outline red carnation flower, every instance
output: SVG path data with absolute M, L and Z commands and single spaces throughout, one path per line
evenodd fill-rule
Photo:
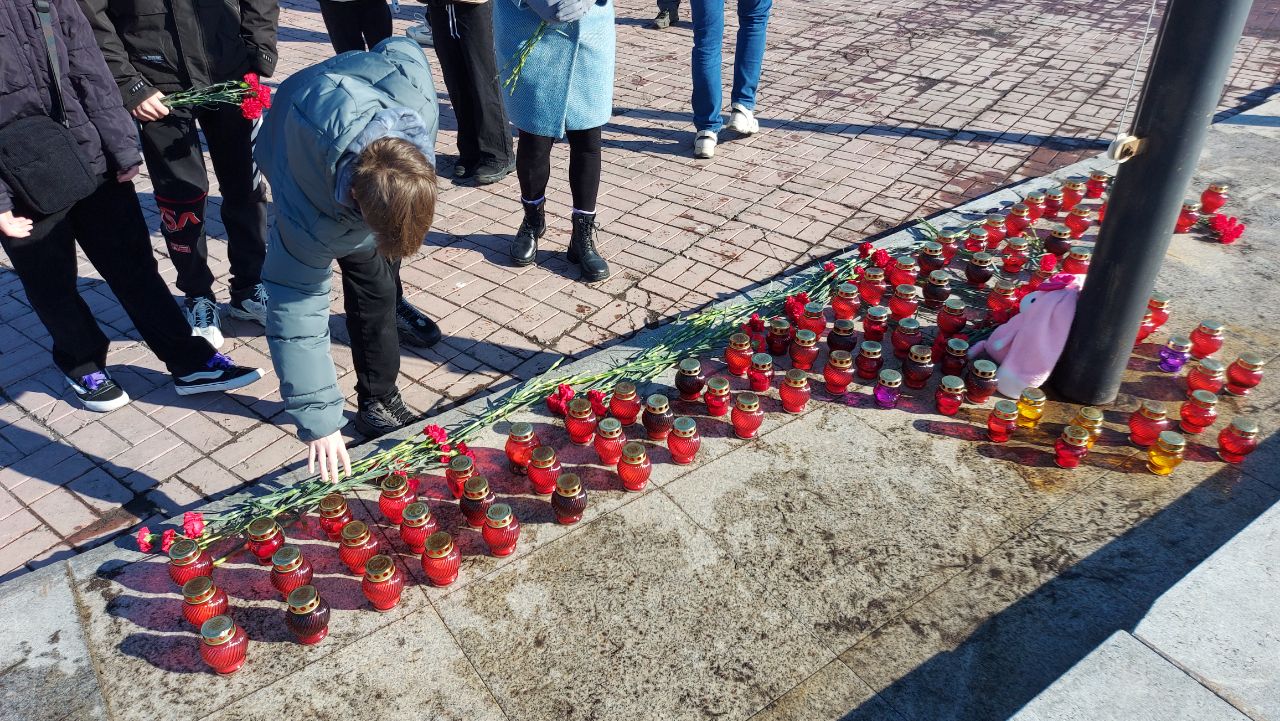
M 163 532 L 161 539 L 161 550 L 167 553 L 175 539 L 177 534 L 175 529 L 168 529 Z
M 836 264 L 832 261 L 826 261 L 822 266 L 823 270 L 828 274 L 831 275 L 835 274 L 836 270 Z
M 190 539 L 197 539 L 202 535 L 204 528 L 204 520 L 202 514 L 198 512 L 185 512 L 183 520 L 183 532 L 184 536 Z
M 1218 241 L 1223 244 L 1232 244 L 1242 236 L 1246 226 L 1238 221 L 1235 216 L 1229 217 L 1222 214 L 1215 214 L 1210 221 L 1210 228 L 1217 237 Z
M 887 268 L 892 260 L 886 249 L 877 249 L 873 255 L 872 261 L 874 265 L 882 269 Z
M 859 245 L 858 252 L 860 257 L 864 259 L 872 255 L 873 250 L 873 245 L 869 242 L 864 242 Z
M 459 442 L 456 449 L 459 455 L 467 456 L 474 461 L 476 457 L 475 452 L 470 449 L 465 442 Z
M 602 418 L 607 415 L 608 409 L 605 399 L 605 394 L 602 390 L 596 389 L 588 390 L 587 396 L 591 404 L 593 412 L 598 418 Z
M 1045 273 L 1051 273 L 1056 267 L 1059 259 L 1054 255 L 1050 253 L 1046 253 L 1040 257 L 1039 264 L 1039 269 Z
M 263 112 L 263 104 L 254 95 L 246 98 L 241 103 L 241 113 L 244 118 L 250 120 L 255 120 L 261 117 Z
M 575 395 L 575 391 L 568 384 L 562 384 L 558 386 L 557 390 L 547 397 L 546 402 L 548 409 L 553 415 L 560 416 L 564 416 L 567 410 L 568 403 Z
M 260 83 L 259 77 L 256 73 L 250 72 L 243 75 L 243 80 L 252 88 L 256 88 Z
M 139 550 L 144 553 L 150 552 L 153 547 L 151 540 L 152 536 L 147 526 L 142 526 L 137 532 L 135 537 Z
M 255 94 L 258 100 L 261 104 L 264 110 L 271 108 L 271 90 L 268 86 L 262 85 L 258 85 L 255 89 Z
M 423 431 L 423 435 L 429 438 L 438 445 L 444 445 L 448 441 L 447 431 L 438 425 L 431 424 L 425 427 Z

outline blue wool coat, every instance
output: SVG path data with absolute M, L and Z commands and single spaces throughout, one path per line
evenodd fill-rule
M 560 138 L 569 130 L 586 130 L 604 125 L 612 115 L 615 57 L 614 9 L 612 0 L 598 1 L 581 20 L 571 23 L 551 25 L 536 44 L 523 69 L 513 92 L 504 86 L 503 93 L 509 117 L 519 130 L 547 137 Z M 542 20 L 521 0 L 494 0 L 495 46 L 500 77 L 504 84 L 511 73 L 520 45 L 534 35 Z

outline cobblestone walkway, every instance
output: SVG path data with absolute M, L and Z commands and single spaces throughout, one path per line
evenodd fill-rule
M 431 412 L 538 374 L 559 358 L 583 353 L 890 228 L 1095 153 L 1116 126 L 1146 21 L 1144 3 L 1067 0 L 1020 2 L 780 0 L 775 4 L 759 103 L 760 135 L 722 144 L 713 163 L 690 159 L 688 24 L 660 34 L 641 27 L 655 8 L 638 0 L 618 1 L 618 64 L 614 121 L 607 127 L 601 215 L 605 248 L 615 276 L 591 288 L 581 285 L 561 255 L 569 230 L 564 148 L 557 148 L 549 208 L 554 219 L 538 265 L 523 270 L 506 267 L 504 253 L 519 216 L 515 178 L 484 188 L 445 185 L 429 247 L 403 270 L 411 300 L 440 320 L 448 338 L 427 353 L 403 352 L 401 386 L 411 407 Z M 0 580 L 96 544 L 155 515 L 168 516 L 296 462 L 302 448 L 285 420 L 273 377 L 230 396 L 178 397 L 91 265 L 81 264 L 82 292 L 113 340 L 109 364 L 136 402 L 105 416 L 75 409 L 48 355 L 49 340 L 14 276 L 0 260 Z M 1280 70 L 1280 0 L 1257 0 L 1221 105 L 1227 114 L 1275 94 Z M 287 2 L 281 16 L 280 77 L 332 54 L 314 2 Z M 228 347 L 239 362 L 271 367 L 260 327 L 227 320 Z M 353 397 L 354 377 L 337 295 L 332 328 L 341 383 Z M 442 94 L 442 176 L 451 168 L 453 118 Z M 210 217 L 215 275 L 228 271 L 220 226 Z M 153 227 L 159 226 L 146 178 L 139 186 Z M 405 4 L 396 25 L 401 33 L 421 6 Z M 166 279 L 174 278 L 157 233 L 154 241 Z

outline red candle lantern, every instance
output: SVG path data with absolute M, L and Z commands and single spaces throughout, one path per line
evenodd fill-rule
M 769 326 L 769 332 L 766 338 L 766 345 L 769 353 L 776 357 L 787 355 L 794 332 L 789 321 L 779 317 L 771 320 Z
M 745 333 L 736 333 L 730 336 L 729 344 L 725 352 L 724 358 L 726 362 L 728 372 L 732 375 L 740 377 L 745 377 L 750 364 L 750 360 L 753 353 L 750 336 Z M 840 312 L 837 308 L 837 318 Z
M 1063 186 L 1063 194 L 1061 211 L 1068 212 L 1078 205 L 1083 198 L 1086 191 L 1087 178 L 1080 176 L 1071 176 Z
M 1092 225 L 1092 213 L 1089 209 L 1082 206 L 1077 206 L 1071 210 L 1063 223 L 1069 230 L 1069 237 L 1072 239 L 1078 239 L 1082 238 L 1084 234 Z
M 1017 282 L 1010 279 L 1003 278 L 998 280 L 994 288 L 987 295 L 987 306 L 993 321 L 997 323 L 1006 322 L 1013 314 L 1014 309 L 1018 306 L 1019 302 L 1017 295 Z
M 779 396 L 785 412 L 796 414 L 803 413 L 811 397 L 811 390 L 807 373 L 803 370 L 793 368 L 787 372 Z
M 645 488 L 650 478 L 652 471 L 652 466 L 644 446 L 637 442 L 630 442 L 624 445 L 622 457 L 617 467 L 618 474 L 624 488 L 629 491 L 638 492 Z
M 388 555 L 377 555 L 368 560 L 361 586 L 363 594 L 378 612 L 391 611 L 400 601 L 405 581 L 405 574 Z
M 635 423 L 642 409 L 635 385 L 629 382 L 621 382 L 616 384 L 609 405 L 609 411 L 623 426 Z
M 764 414 L 760 407 L 759 398 L 754 393 L 744 392 L 738 394 L 732 414 L 731 419 L 735 434 L 738 438 L 745 439 L 754 438 L 762 423 Z
M 1101 171 L 1095 171 L 1090 174 L 1088 181 L 1086 181 L 1085 198 L 1094 199 L 1101 198 L 1110 183 L 1111 177 L 1108 173 Z
M 944 375 L 941 379 L 938 387 L 935 392 L 935 405 L 938 412 L 943 415 L 953 416 L 957 414 L 963 403 L 965 387 L 962 379 L 952 375 Z
M 991 441 L 998 443 L 1007 442 L 1017 426 L 1018 411 L 1016 403 L 1012 400 L 1002 399 L 997 401 L 989 415 L 987 423 L 988 436 Z
M 512 424 L 505 446 L 505 453 L 509 461 L 511 472 L 516 475 L 522 475 L 526 474 L 532 451 L 541 445 L 534 432 L 532 424 L 525 422 L 518 422 Z
M 1043 216 L 1044 208 L 1044 203 L 1046 199 L 1046 194 L 1044 190 L 1035 190 L 1027 193 L 1022 202 L 1028 207 L 1029 212 L 1029 216 L 1033 222 L 1039 219 Z
M 1217 405 L 1218 399 L 1215 394 L 1202 390 L 1197 390 L 1192 392 L 1189 400 L 1183 403 L 1179 414 L 1181 419 L 1180 426 L 1183 432 L 1192 435 L 1201 433 L 1213 424 L 1218 416 Z
M 1075 425 L 1069 425 L 1055 442 L 1055 462 L 1059 467 L 1068 469 L 1078 467 L 1089 449 L 1088 444 L 1089 434 L 1087 430 Z
M 1202 193 L 1200 199 L 1201 211 L 1206 214 L 1214 214 L 1224 206 L 1229 198 L 1227 185 L 1215 183 L 1209 185 L 1207 189 Z
M 1171 302 L 1171 298 L 1167 293 L 1158 292 L 1153 292 L 1149 300 L 1148 307 L 1152 314 L 1152 320 L 1157 329 L 1163 326 L 1167 321 L 1169 317 L 1169 306 Z
M 728 379 L 718 376 L 708 379 L 704 399 L 708 415 L 715 417 L 721 417 L 729 413 L 731 405 L 730 385 Z
M 1191 356 L 1196 359 L 1206 358 L 1215 354 L 1221 349 L 1224 339 L 1224 327 L 1221 322 L 1214 320 L 1206 320 L 1201 322 L 1197 328 L 1193 330 L 1189 337 L 1192 343 Z
M 594 411 L 590 400 L 586 398 L 575 398 L 570 401 L 566 410 L 565 425 L 570 440 L 573 444 L 583 446 L 590 445 L 594 439 L 598 419 Z
M 806 370 L 810 369 L 817 358 L 819 351 L 816 345 L 817 337 L 811 330 L 798 330 L 790 348 L 790 357 L 793 367 Z
M 1097 210 L 1097 224 L 1099 227 L 1103 224 L 1108 205 L 1108 203 L 1105 199 L 1099 206 Z
M 187 622 L 198 630 L 209 618 L 227 613 L 229 605 L 228 594 L 215 586 L 211 576 L 197 576 L 186 582 L 182 588 L 183 600 L 182 615 Z
M 965 377 L 966 395 L 966 401 L 975 404 L 983 404 L 995 393 L 997 384 L 996 376 L 998 368 L 995 363 L 985 359 L 979 359 L 972 362 Z
M 830 353 L 823 371 L 823 376 L 827 392 L 837 396 L 845 394 L 849 386 L 853 381 L 854 373 L 852 368 L 853 362 L 852 355 L 846 350 L 835 350 Z
M 381 511 L 385 518 L 391 523 L 397 525 L 401 522 L 404 507 L 418 499 L 416 493 L 409 487 L 406 476 L 394 473 L 382 480 L 381 491 L 378 503 Z
M 1152 312 L 1148 309 L 1144 314 L 1137 333 L 1135 341 L 1135 345 L 1142 343 L 1147 338 L 1155 331 L 1157 327 L 1154 321 Z
M 379 543 L 377 539 L 371 532 L 365 523 L 360 521 L 353 521 L 343 528 L 341 544 L 339 551 L 339 558 L 349 569 L 354 575 L 363 575 L 367 561 L 379 552 Z
M 968 361 L 967 355 L 970 347 L 968 342 L 959 338 L 951 338 L 946 340 L 941 361 L 941 371 L 944 376 L 950 376 L 963 377 Z
M 857 346 L 857 341 L 854 321 L 850 319 L 840 319 L 835 322 L 827 340 L 828 349 L 833 352 L 840 350 L 853 353 Z
M 809 303 L 805 305 L 803 316 L 799 319 L 797 332 L 800 330 L 808 330 L 814 333 L 816 338 L 821 338 L 826 329 L 825 307 L 820 303 Z
M 455 499 L 461 497 L 466 480 L 473 476 L 475 472 L 474 461 L 470 456 L 459 454 L 450 459 L 449 465 L 445 468 L 445 475 L 447 487 Z
M 886 278 L 888 286 L 909 285 L 914 285 L 918 278 L 920 269 L 914 258 L 910 256 L 903 256 L 896 259 L 886 272 Z
M 1045 251 L 1054 255 L 1060 258 L 1069 252 L 1073 246 L 1071 240 L 1071 231 L 1066 225 L 1056 225 L 1050 231 L 1049 237 L 1045 239 L 1043 244 Z
M 252 520 L 246 530 L 248 538 L 247 548 L 257 560 L 259 564 L 266 565 L 270 564 L 272 555 L 284 544 L 284 535 L 277 523 L 272 518 L 262 517 Z
M 1002 256 L 1002 269 L 1004 273 L 1013 276 L 1020 274 L 1030 258 L 1027 251 L 1028 241 L 1023 237 L 1015 237 L 1008 240 Z
M 896 321 L 915 316 L 919 306 L 918 289 L 915 285 L 902 284 L 897 286 L 893 296 L 889 302 L 889 309 L 891 318 Z
M 1144 400 L 1138 409 L 1131 414 L 1128 423 L 1130 431 L 1130 442 L 1140 447 L 1148 447 L 1155 443 L 1160 434 L 1171 429 L 1172 424 L 1163 405 L 1154 401 Z
M 943 249 L 941 244 L 931 241 L 922 244 L 917 256 L 917 261 L 922 274 L 927 274 L 937 270 L 941 270 L 945 268 L 947 264 L 946 260 L 943 256 Z
M 1192 366 L 1186 378 L 1188 391 L 1189 394 L 1197 390 L 1204 390 L 1214 394 L 1220 393 L 1225 385 L 1226 375 L 1226 367 L 1219 361 L 1210 357 L 1200 360 Z
M 1010 237 L 1021 236 L 1025 231 L 1029 229 L 1032 223 L 1029 209 L 1024 203 L 1019 203 L 1012 206 L 1009 214 L 1005 219 L 1005 231 L 1006 237 Z
M 568 473 L 562 475 L 557 481 L 556 491 L 550 499 L 551 506 L 558 523 L 565 525 L 571 525 L 581 520 L 586 507 L 586 493 L 580 478 L 577 474 Z
M 753 356 L 750 370 L 748 376 L 750 390 L 757 393 L 762 393 L 771 388 L 774 374 L 772 356 L 766 353 L 761 353 Z
M 233 622 L 228 615 L 218 615 L 205 622 L 200 628 L 201 642 L 200 653 L 203 660 L 219 675 L 232 674 L 244 665 L 247 654 L 248 637 L 244 630 Z
M 701 445 L 701 439 L 698 433 L 695 419 L 688 417 L 680 417 L 675 419 L 672 431 L 667 440 L 672 459 L 676 464 L 687 465 L 693 462 Z
M 882 348 L 881 344 L 874 341 L 863 341 L 860 345 L 859 355 L 856 359 L 856 376 L 863 380 L 875 380 L 883 366 Z
M 985 286 L 994 274 L 994 258 L 991 254 L 984 252 L 979 252 L 970 257 L 965 269 L 966 281 L 971 285 L 977 287 Z
M 1060 217 L 1060 213 L 1064 200 L 1064 190 L 1059 187 L 1046 190 L 1046 197 L 1044 205 L 1044 211 L 1042 217 L 1049 220 L 1054 220 Z
M 422 557 L 422 564 L 424 572 L 433 586 L 441 587 L 448 586 L 456 580 L 460 565 L 460 551 L 454 543 L 450 534 L 446 532 L 437 532 L 428 538 L 425 551 Z
M 536 495 L 550 495 L 554 490 L 556 480 L 563 470 L 554 449 L 548 446 L 541 446 L 533 451 L 528 469 L 528 475 L 531 491 Z
M 894 356 L 899 359 L 905 359 L 909 356 L 911 347 L 920 344 L 923 340 L 919 322 L 913 318 L 907 318 L 897 325 L 891 337 L 891 344 Z
M 645 409 L 641 422 L 646 430 L 647 439 L 655 441 L 664 441 L 670 432 L 674 418 L 667 397 L 661 394 L 654 394 L 647 397 Z
M 966 311 L 966 304 L 960 298 L 949 298 L 943 305 L 941 312 L 937 316 L 937 322 L 939 330 L 944 336 L 950 337 L 964 330 L 967 322 L 965 315 Z
M 312 565 L 304 558 L 299 547 L 291 545 L 285 545 L 276 551 L 272 558 L 273 565 L 270 577 L 271 584 L 280 595 L 285 600 L 294 589 L 310 584 L 314 573 Z
M 1227 370 L 1227 376 L 1226 389 L 1228 393 L 1241 396 L 1249 394 L 1253 388 L 1259 384 L 1263 376 L 1263 368 L 1265 361 L 1260 354 L 1251 351 L 1247 351 L 1239 356 Z
M 1005 216 L 1001 214 L 988 214 L 982 226 L 987 231 L 987 250 L 995 250 L 1005 238 Z
M 1258 436 L 1260 431 L 1258 424 L 1251 419 L 1243 418 L 1237 418 L 1227 427 L 1218 434 L 1218 454 L 1221 459 L 1229 463 L 1241 463 L 1246 456 L 1256 450 L 1259 444 Z
M 515 549 L 520 533 L 520 525 L 511 508 L 508 504 L 501 503 L 491 506 L 487 512 L 482 535 L 492 554 L 496 557 L 502 557 L 510 555 Z
M 964 242 L 964 247 L 967 252 L 980 252 L 986 249 L 988 242 L 988 238 L 987 231 L 981 226 L 973 226 L 968 229 L 968 234 Z M 1031 214 L 1035 216 L 1034 209 Z
M 679 361 L 677 374 L 674 382 L 681 401 L 690 402 L 695 402 L 701 399 L 702 393 L 705 387 L 705 377 L 699 360 L 695 358 L 686 358 Z
M 309 584 L 293 589 L 287 597 L 286 625 L 302 645 L 316 645 L 327 636 L 331 612 L 330 606 L 319 594 L 315 587 Z
M 1188 201 L 1183 204 L 1175 225 L 1175 233 L 1187 233 L 1200 219 L 1200 204 L 1193 201 Z
M 459 501 L 459 508 L 471 528 L 482 528 L 486 512 L 496 501 L 496 497 L 492 492 L 485 476 L 474 476 L 464 485 L 464 495 Z
M 594 443 L 594 447 L 602 464 L 607 465 L 616 465 L 621 456 L 622 446 L 625 442 L 621 423 L 615 418 L 605 418 L 600 421 Z M 708 394 L 707 398 L 709 403 L 712 396 Z
M 857 284 L 860 296 L 863 303 L 869 306 L 879 306 L 887 289 L 884 271 L 876 267 L 868 267 Z
M 424 551 L 427 538 L 439 530 L 439 524 L 424 501 L 418 501 L 407 506 L 404 511 L 400 528 L 400 536 L 402 540 L 414 555 L 421 555 Z
M 948 227 L 942 230 L 936 240 L 942 247 L 943 257 L 944 261 L 949 264 L 954 258 L 968 234 L 964 228 Z
M 928 309 L 939 310 L 951 294 L 950 280 L 948 274 L 942 270 L 932 271 L 928 276 L 928 281 L 923 290 L 924 304 Z
M 168 570 L 170 576 L 174 583 L 180 587 L 184 585 L 193 578 L 212 575 L 213 567 L 212 559 L 207 551 L 203 551 L 195 540 L 182 538 L 177 540 L 170 546 Z
M 319 525 L 329 540 L 334 541 L 339 539 L 342 528 L 352 520 L 352 515 L 345 500 L 340 494 L 332 493 L 323 497 L 319 504 Z
M 883 306 L 873 306 L 867 310 L 863 320 L 863 330 L 864 340 L 879 342 L 883 340 L 888 328 L 888 323 L 890 312 L 888 308 Z
M 851 320 L 855 318 L 860 308 L 860 300 L 857 287 L 854 283 L 844 282 L 838 286 L 836 295 L 832 301 L 833 314 L 836 320 Z M 749 352 L 743 366 L 743 373 L 737 375 L 745 375 L 746 364 L 749 363 Z
M 910 346 L 909 356 L 903 365 L 903 373 L 905 385 L 911 389 L 923 389 L 932 376 L 935 364 L 932 359 L 932 352 L 930 346 L 920 345 Z

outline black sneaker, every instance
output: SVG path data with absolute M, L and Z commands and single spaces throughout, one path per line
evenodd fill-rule
M 400 395 L 397 392 L 383 399 L 369 399 L 360 401 L 359 408 L 355 421 L 357 431 L 368 438 L 377 438 L 419 421 L 419 416 L 411 411 L 404 405 Z
M 216 353 L 207 363 L 205 369 L 181 376 L 174 376 L 175 390 L 180 395 L 190 395 L 211 392 L 232 390 L 246 386 L 262 378 L 264 374 L 262 369 L 237 366 L 226 356 L 220 353 Z
M 661 10 L 655 18 L 647 24 L 647 29 L 663 30 L 679 23 L 678 11 Z
M 486 185 L 496 183 L 502 180 L 508 175 L 515 170 L 516 164 L 514 153 L 507 163 L 491 160 L 482 162 L 475 170 L 475 181 L 477 185 Z
M 396 312 L 396 319 L 398 335 L 401 343 L 412 346 L 425 348 L 433 346 L 441 340 L 442 334 L 437 324 L 431 319 L 417 309 L 404 298 L 400 298 L 397 303 Z
M 105 370 L 92 373 L 82 377 L 78 382 L 66 376 L 67 382 L 78 398 L 85 409 L 92 411 L 105 413 L 116 409 L 128 404 L 131 400 L 127 393 L 111 379 Z
M 459 158 L 455 164 L 452 173 L 452 177 L 456 180 L 461 180 L 473 177 L 476 173 L 478 163 L 474 160 Z

